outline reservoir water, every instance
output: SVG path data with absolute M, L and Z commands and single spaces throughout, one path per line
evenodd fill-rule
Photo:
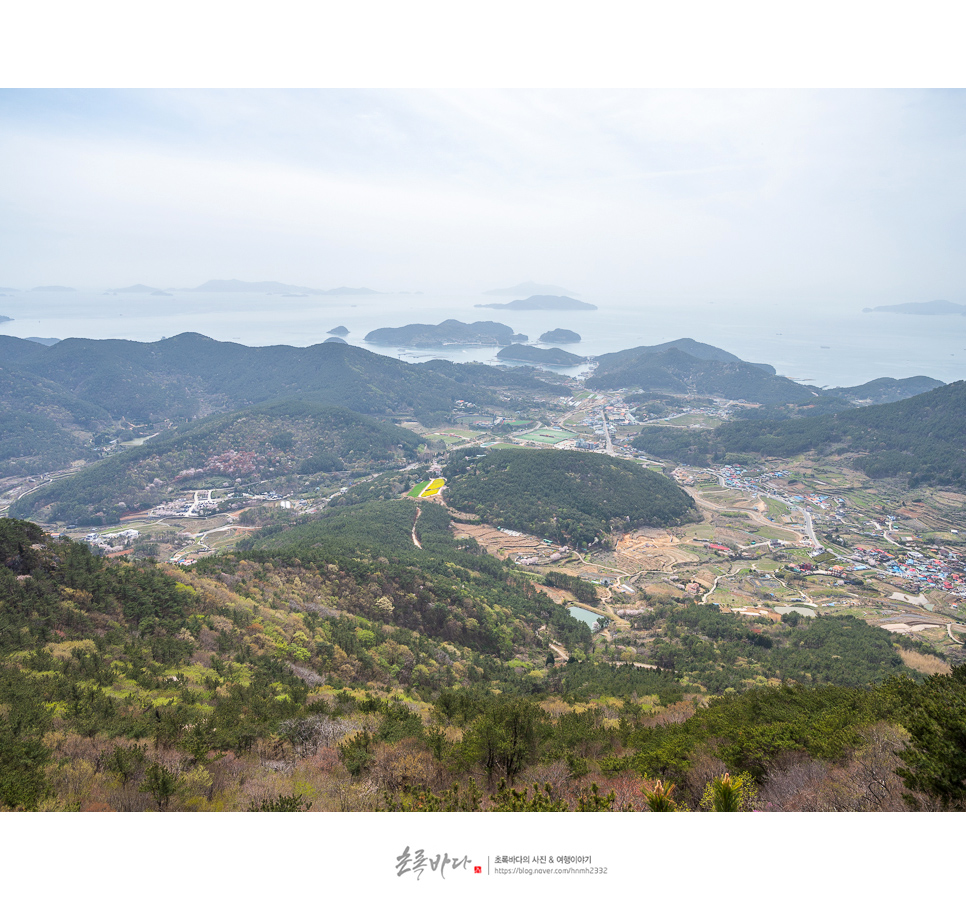
M 571 616 L 587 624 L 593 630 L 597 622 L 601 615 L 577 606 L 570 606 L 569 609 Z
M 0 324 L 0 334 L 18 337 L 156 340 L 189 331 L 251 346 L 284 344 L 302 347 L 324 341 L 332 328 L 343 324 L 350 332 L 343 337 L 350 344 L 415 363 L 440 356 L 450 360 L 496 362 L 497 347 L 448 348 L 425 350 L 373 346 L 363 340 L 375 328 L 419 322 L 433 324 L 452 318 L 467 322 L 489 320 L 504 323 L 534 341 L 543 333 L 560 326 L 579 333 L 583 341 L 565 349 L 585 357 L 687 337 L 728 350 L 744 360 L 772 364 L 780 374 L 821 386 L 853 386 L 878 377 L 930 376 L 948 383 L 965 377 L 966 317 L 960 315 L 918 316 L 862 312 L 862 305 L 842 304 L 719 302 L 709 303 L 630 300 L 619 302 L 598 301 L 599 310 L 562 312 L 477 309 L 473 303 L 511 298 L 460 294 L 309 295 L 176 293 L 170 296 L 79 292 L 53 293 L 8 293 L 0 297 L 0 313 L 13 319 Z M 587 366 L 560 371 L 575 375 Z

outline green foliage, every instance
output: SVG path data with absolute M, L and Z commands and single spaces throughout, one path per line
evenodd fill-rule
M 550 571 L 544 575 L 544 584 L 570 592 L 578 601 L 594 606 L 598 603 L 600 599 L 596 587 L 592 584 L 576 576 L 557 571 Z
M 752 777 L 746 773 L 733 777 L 726 773 L 708 782 L 701 799 L 700 806 L 702 810 L 713 812 L 739 812 L 753 810 L 757 800 L 757 791 Z
M 274 400 L 298 398 L 376 416 L 415 416 L 429 425 L 450 418 L 456 399 L 468 399 L 478 404 L 507 405 L 498 394 L 513 389 L 529 397 L 533 392 L 567 394 L 567 387 L 545 383 L 537 375 L 437 361 L 418 366 L 352 346 L 325 343 L 302 348 L 279 346 L 256 348 L 216 341 L 191 332 L 153 343 L 107 340 L 68 339 L 49 347 L 24 348 L 22 341 L 0 335 L 0 473 L 6 475 L 62 468 L 75 459 L 92 457 L 92 448 L 72 432 L 105 433 L 121 418 L 140 424 L 168 420 L 181 423 L 213 411 L 231 411 Z M 287 451 L 284 439 L 275 449 Z
M 757 782 L 766 775 L 771 764 L 784 752 L 803 752 L 823 760 L 834 761 L 858 745 L 862 728 L 889 717 L 895 706 L 886 692 L 834 687 L 808 688 L 787 685 L 774 689 L 759 689 L 717 697 L 683 723 L 631 729 L 626 736 L 626 745 L 636 751 L 631 764 L 645 776 L 656 777 L 679 784 L 685 781 L 692 762 L 697 753 L 710 747 L 732 772 L 749 772 Z
M 491 784 L 496 774 L 502 774 L 509 783 L 530 763 L 538 758 L 540 746 L 548 734 L 548 721 L 545 713 L 536 704 L 525 699 L 493 702 L 467 729 L 460 745 L 460 754 L 468 762 L 482 766 Z
M 368 771 L 375 762 L 374 746 L 376 738 L 367 730 L 361 730 L 339 745 L 339 757 L 351 776 L 357 777 Z
M 474 514 L 495 525 L 536 534 L 563 543 L 586 546 L 608 538 L 610 534 L 646 525 L 663 526 L 691 520 L 695 513 L 693 500 L 674 483 L 658 473 L 621 459 L 576 451 L 508 449 L 495 451 L 473 462 L 462 457 L 443 470 L 447 481 L 447 501 L 453 508 Z
M 660 635 L 650 644 L 649 655 L 654 663 L 716 693 L 737 689 L 760 677 L 793 680 L 808 684 L 832 683 L 844 686 L 866 686 L 907 670 L 895 647 L 901 642 L 898 638 L 855 617 L 847 616 L 790 619 L 779 626 L 757 626 L 741 615 L 721 611 L 714 605 L 689 604 L 659 604 L 647 620 L 651 627 L 661 626 Z
M 911 487 L 928 484 L 960 487 L 966 479 L 966 432 L 960 422 L 966 409 L 966 382 L 960 381 L 898 402 L 850 410 L 814 418 L 779 421 L 745 421 L 726 424 L 711 431 L 694 432 L 655 427 L 646 428 L 633 442 L 637 448 L 659 456 L 701 465 L 724 459 L 730 454 L 745 454 L 766 457 L 792 457 L 810 450 L 821 454 L 857 454 L 851 464 L 873 478 L 905 477 Z
M 921 792 L 937 799 L 947 808 L 962 810 L 966 805 L 966 665 L 959 665 L 950 674 L 931 676 L 919 687 L 907 678 L 897 680 L 889 686 L 899 705 L 898 720 L 910 735 L 907 747 L 898 754 L 907 766 L 897 771 L 910 790 Z
M 150 762 L 147 767 L 143 783 L 139 786 L 139 791 L 149 793 L 159 810 L 163 811 L 167 809 L 171 798 L 179 789 L 178 777 L 170 770 L 162 764 L 155 762 Z
M 279 794 L 274 797 L 264 799 L 257 803 L 252 802 L 248 808 L 248 812 L 305 812 L 311 807 L 311 803 L 306 801 L 302 794 L 287 795 Z
M 645 789 L 644 794 L 649 812 L 675 812 L 683 809 L 674 801 L 675 784 L 666 784 L 661 780 L 657 780 L 652 790 Z
M 345 594 L 341 606 L 348 612 L 394 624 L 433 637 L 444 638 L 506 661 L 512 657 L 514 639 L 522 636 L 521 628 L 538 629 L 548 623 L 557 639 L 570 649 L 590 645 L 591 630 L 501 561 L 481 552 L 474 542 L 454 539 L 446 509 L 432 503 L 421 503 L 421 515 L 416 523 L 416 504 L 407 501 L 369 503 L 333 509 L 311 521 L 290 528 L 262 531 L 262 536 L 245 545 L 246 557 L 268 561 L 295 557 L 318 566 L 334 565 L 347 574 L 339 580 L 339 591 Z M 225 564 L 213 559 L 200 564 L 206 570 Z M 415 522 L 422 549 L 413 545 L 412 530 Z M 373 582 L 384 600 L 374 603 Z
M 126 510 L 141 510 L 171 498 L 165 487 L 181 489 L 230 483 L 278 479 L 296 474 L 311 475 L 354 467 L 377 468 L 414 460 L 421 440 L 406 429 L 374 420 L 347 409 L 298 400 L 265 404 L 183 425 L 145 443 L 90 465 L 76 474 L 43 487 L 20 500 L 11 511 L 17 515 L 33 514 L 48 508 L 47 516 L 59 520 L 89 520 L 100 509 L 117 518 L 122 501 Z
M 743 362 L 725 352 L 682 339 L 677 347 L 644 346 L 601 356 L 594 375 L 586 381 L 589 387 L 608 390 L 630 387 L 673 393 L 693 393 L 772 405 L 792 403 L 799 405 L 823 401 L 842 406 L 847 405 L 844 400 L 834 401 L 815 390 L 775 374 L 774 369 Z

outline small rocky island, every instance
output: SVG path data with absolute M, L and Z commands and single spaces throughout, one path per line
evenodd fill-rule
M 536 310 L 549 311 L 598 310 L 597 306 L 565 296 L 538 294 L 522 300 L 517 300 L 507 303 L 476 304 L 477 308 L 512 310 Z
M 332 343 L 346 345 L 346 341 L 342 338 L 337 336 L 331 336 L 325 340 L 324 339 L 324 344 Z
M 427 348 L 474 345 L 497 345 L 504 346 L 527 340 L 527 336 L 515 334 L 512 328 L 504 324 L 488 321 L 475 322 L 469 324 L 450 319 L 436 325 L 422 324 L 411 324 L 401 327 L 386 327 L 374 330 L 365 336 L 365 341 L 373 344 Z
M 343 336 L 349 333 L 349 331 L 344 325 L 340 325 L 328 330 L 328 335 L 339 336 Z
M 13 321 L 13 318 L 6 316 L 0 315 L 0 323 L 9 322 Z
M 586 363 L 586 358 L 570 353 L 559 348 L 541 348 L 530 345 L 514 344 L 504 348 L 497 354 L 497 358 L 501 360 L 549 366 L 562 366 L 571 367 Z
M 547 332 L 540 336 L 538 342 L 558 345 L 579 343 L 581 340 L 581 336 L 571 330 L 558 328 Z

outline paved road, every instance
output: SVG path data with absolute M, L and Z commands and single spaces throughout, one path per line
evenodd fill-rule
M 609 431 L 608 422 L 606 413 L 602 408 L 601 413 L 606 444 L 605 453 L 609 455 L 613 456 L 615 452 L 612 443 Z

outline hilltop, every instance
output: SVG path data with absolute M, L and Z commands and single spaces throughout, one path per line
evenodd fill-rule
M 633 365 L 641 356 L 664 352 L 675 349 L 697 359 L 734 364 L 748 364 L 770 374 L 776 374 L 775 368 L 770 365 L 744 361 L 726 350 L 688 338 L 681 338 L 672 341 L 650 346 L 639 346 L 614 353 L 605 354 L 598 358 L 598 372 L 603 373 L 617 372 Z
M 693 356 L 675 347 L 661 348 L 644 347 L 599 357 L 596 372 L 587 381 L 588 386 L 597 389 L 615 389 L 625 387 L 639 387 L 645 390 L 715 396 L 770 405 L 804 406 L 832 399 L 822 395 L 818 389 L 807 387 L 755 365 L 737 361 L 711 360 Z
M 539 339 L 540 342 L 552 344 L 572 344 L 581 342 L 581 336 L 577 333 L 567 329 L 558 328 L 542 334 Z
M 924 376 L 916 376 L 908 378 L 898 379 L 889 377 L 877 378 L 864 384 L 851 387 L 826 388 L 822 391 L 827 395 L 845 397 L 855 404 L 878 404 L 894 402 L 927 392 L 945 385 L 942 381 Z
M 571 297 L 545 294 L 536 294 L 525 299 L 504 303 L 476 304 L 477 308 L 512 310 L 572 311 L 577 310 L 598 310 L 597 306 L 577 300 Z
M 525 340 L 526 336 L 515 334 L 512 328 L 501 323 L 482 321 L 467 324 L 457 320 L 450 319 L 435 325 L 415 323 L 400 327 L 384 327 L 369 332 L 365 337 L 365 341 L 376 344 L 427 348 L 454 345 L 508 345 L 513 342 Z
M 452 508 L 475 514 L 489 523 L 550 538 L 556 542 L 584 546 L 611 539 L 615 534 L 643 526 L 665 526 L 694 519 L 694 501 L 670 479 L 626 460 L 595 454 L 561 450 L 532 450 L 513 448 L 489 452 L 485 457 L 455 456 L 442 474 L 448 479 L 444 499 Z
M 532 364 L 552 366 L 575 366 L 586 363 L 587 359 L 559 348 L 543 348 L 529 345 L 513 344 L 502 349 L 498 352 L 496 357 L 501 360 L 522 362 Z

